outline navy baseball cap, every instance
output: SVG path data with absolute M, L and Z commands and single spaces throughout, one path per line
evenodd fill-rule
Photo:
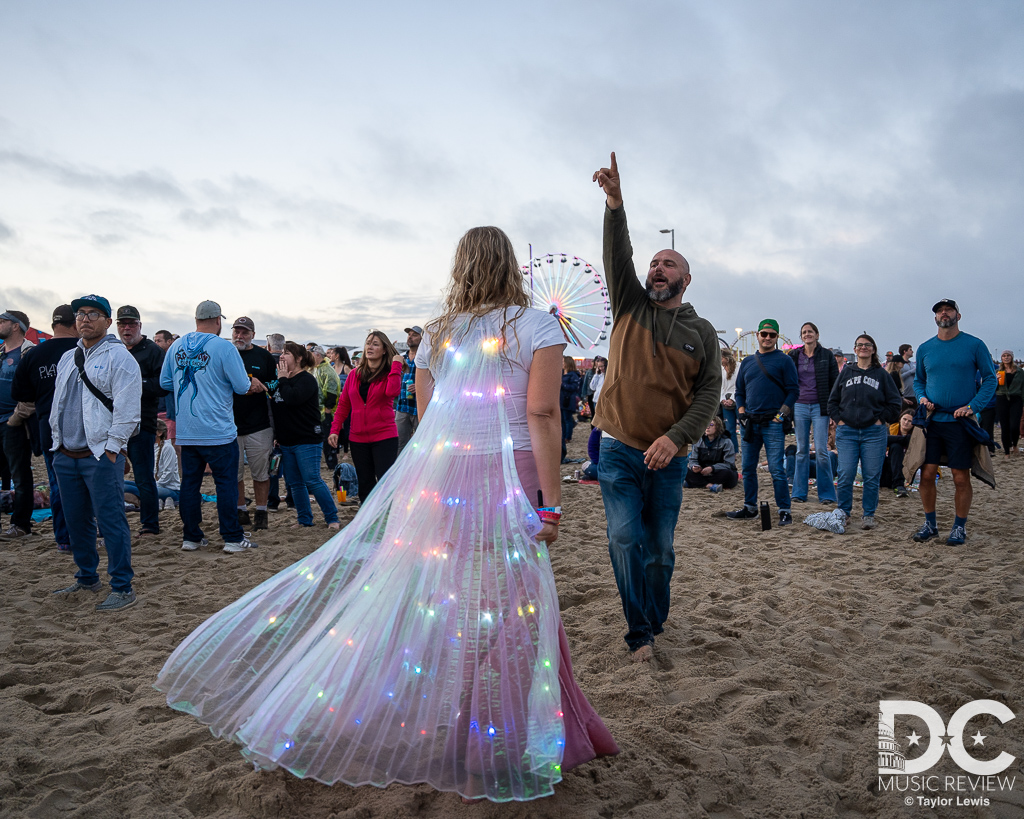
M 941 307 L 946 306 L 951 306 L 956 312 L 960 312 L 957 304 L 954 300 L 950 299 L 942 299 L 933 305 L 933 313 L 936 313 Z

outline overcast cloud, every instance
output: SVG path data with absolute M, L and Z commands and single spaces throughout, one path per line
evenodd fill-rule
M 849 348 L 855 335 L 867 329 L 887 349 L 934 334 L 930 305 L 941 297 L 959 300 L 965 330 L 1024 356 L 1017 304 L 1024 247 L 1024 5 L 1017 2 L 749 2 L 621 4 L 601 1 L 490 7 L 468 2 L 339 6 L 299 1 L 279 10 L 242 4 L 10 4 L 0 7 L 0 175 L 0 253 L 6 308 L 28 307 L 31 318 L 87 290 L 141 307 L 147 328 L 186 331 L 195 302 L 214 297 L 230 315 L 248 313 L 264 329 L 309 341 L 357 343 L 371 326 L 399 334 L 410 323 L 424 324 L 437 303 L 459 234 L 475 224 L 499 224 L 509 232 L 521 257 L 565 250 L 601 267 L 602 196 L 590 176 L 617 151 L 638 269 L 667 242 L 659 230 L 670 227 L 695 276 L 687 298 L 730 339 L 769 314 L 792 339 L 805 319 L 819 324 L 824 344 Z

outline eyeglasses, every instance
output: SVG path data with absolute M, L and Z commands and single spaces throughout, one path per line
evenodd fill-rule
M 105 315 L 97 311 L 93 310 L 94 311 L 79 311 L 75 313 L 75 319 L 82 321 L 95 321 L 106 317 Z
M 873 349 L 874 345 L 867 343 L 860 343 L 854 345 L 855 349 Z
M 777 338 L 778 333 L 770 332 L 759 332 L 759 336 L 766 339 Z

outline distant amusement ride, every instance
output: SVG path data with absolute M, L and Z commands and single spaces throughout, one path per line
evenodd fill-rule
M 523 275 L 527 278 L 534 308 L 548 312 L 557 318 L 567 342 L 587 352 L 606 343 L 612 322 L 608 291 L 601 275 L 591 264 L 580 258 L 566 253 L 555 253 L 533 257 L 529 265 L 522 266 Z

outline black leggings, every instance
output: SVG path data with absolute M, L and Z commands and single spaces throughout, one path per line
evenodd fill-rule
M 398 438 L 394 437 L 375 442 L 365 443 L 350 441 L 351 457 L 357 474 L 360 501 L 365 502 L 370 493 L 385 473 L 394 463 L 398 455 Z
M 1006 396 L 998 395 L 996 399 L 996 416 L 1000 424 L 1002 445 L 1005 453 L 1017 447 L 1020 437 L 1020 426 L 1024 404 L 1018 396 Z

